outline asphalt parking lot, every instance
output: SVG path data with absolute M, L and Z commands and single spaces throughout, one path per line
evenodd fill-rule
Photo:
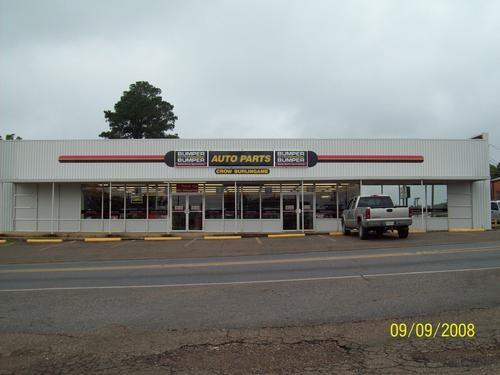
M 233 256 L 260 255 L 329 251 L 336 251 L 391 248 L 396 249 L 404 249 L 408 247 L 496 241 L 500 240 L 500 230 L 483 232 L 467 232 L 463 233 L 433 232 L 412 234 L 406 239 L 399 239 L 396 235 L 387 234 L 380 237 L 370 236 L 370 240 L 360 241 L 356 235 L 346 236 L 331 236 L 327 234 L 314 235 L 292 238 L 270 238 L 264 237 L 244 238 L 236 240 L 214 240 L 210 241 L 199 238 L 184 239 L 175 241 L 159 241 L 123 240 L 118 242 L 100 243 L 86 243 L 80 240 L 72 240 L 54 244 L 29 244 L 21 240 L 13 241 L 0 245 L 0 264 L 44 263 L 82 261 L 150 259 L 170 259 Z

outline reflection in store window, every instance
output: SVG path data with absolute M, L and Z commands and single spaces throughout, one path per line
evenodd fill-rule
M 434 217 L 448 217 L 447 194 L 447 185 L 426 185 L 426 198 L 427 212 L 429 216 Z
M 242 203 L 243 207 L 243 219 L 259 219 L 260 207 L 260 202 L 259 198 L 260 192 L 254 190 L 259 188 L 251 188 L 252 191 L 246 191 L 247 189 L 243 189 Z
M 261 198 L 261 219 L 280 219 L 280 185 L 265 185 L 262 187 Z
M 316 193 L 316 218 L 337 218 L 337 197 L 336 184 L 317 183 L 315 187 Z
M 132 186 L 126 185 L 126 219 L 146 219 L 147 202 L 146 195 L 146 186 Z
M 205 219 L 222 219 L 223 194 L 215 189 L 208 190 L 207 188 L 205 199 Z
M 360 194 L 360 188 L 359 183 L 341 183 L 338 187 L 338 197 L 339 213 L 339 217 L 341 216 L 344 209 L 346 209 L 349 202 L 353 197 Z
M 382 186 L 380 185 L 370 185 L 364 184 L 361 186 L 361 190 L 360 195 L 381 195 L 382 193 Z
M 87 184 L 82 186 L 82 200 L 81 219 L 102 219 L 104 200 L 105 202 L 106 209 L 108 209 L 109 199 L 109 191 L 107 187 L 100 184 Z M 107 218 L 110 212 L 106 211 L 105 214 L 105 218 Z
M 125 189 L 124 185 L 115 185 L 111 184 L 111 219 L 124 219 L 124 207 Z
M 148 219 L 168 219 L 168 184 L 153 184 L 148 186 L 149 213 Z

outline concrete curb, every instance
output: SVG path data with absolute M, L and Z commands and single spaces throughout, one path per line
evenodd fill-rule
M 113 242 L 120 241 L 123 239 L 119 237 L 100 238 L 96 237 L 98 238 L 84 238 L 84 242 Z
M 330 232 L 329 235 L 332 236 L 341 236 L 344 234 L 341 232 Z
M 182 240 L 182 237 L 176 236 L 172 236 L 170 237 L 144 237 L 143 239 L 146 241 L 163 241 L 178 240 Z
M 204 236 L 204 239 L 207 240 L 230 240 L 241 239 L 242 237 L 238 235 L 233 235 L 235 236 Z
M 59 239 L 53 238 L 55 239 L 26 239 L 26 242 L 29 243 L 62 243 L 63 241 L 63 239 Z
M 486 229 L 478 228 L 451 228 L 447 231 L 452 232 L 484 232 L 485 230 Z
M 301 237 L 305 237 L 305 233 L 286 233 L 284 234 L 268 234 L 268 238 L 286 238 Z

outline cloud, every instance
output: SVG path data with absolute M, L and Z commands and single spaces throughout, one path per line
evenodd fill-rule
M 173 104 L 179 117 L 177 131 L 183 137 L 384 137 L 465 138 L 487 130 L 492 144 L 500 148 L 498 103 L 500 98 L 500 47 L 497 36 L 500 30 L 496 17 L 500 10 L 500 4 L 494 2 L 442 1 L 403 2 L 397 1 L 329 1 L 310 3 L 299 1 L 150 1 L 146 3 L 131 1 L 94 1 L 78 2 L 56 1 L 2 1 L 0 5 L 0 83 L 1 132 L 15 132 L 27 138 L 95 138 L 106 127 L 102 110 L 110 109 L 132 81 L 147 80 L 164 91 L 165 98 Z M 500 162 L 500 152 L 492 147 L 492 157 Z

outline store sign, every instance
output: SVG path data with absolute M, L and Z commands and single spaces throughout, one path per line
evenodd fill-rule
M 270 172 L 269 168 L 218 168 L 214 170 L 216 174 L 232 175 L 251 174 L 269 174 Z
M 273 166 L 273 151 L 209 151 L 209 166 L 237 166 L 241 167 L 248 166 Z
M 308 152 L 304 151 L 275 151 L 275 166 L 283 167 L 281 166 L 308 167 Z
M 207 166 L 207 151 L 175 151 L 175 166 L 180 167 L 200 167 Z
M 176 186 L 176 192 L 198 192 L 199 190 L 199 185 L 196 183 L 177 183 Z
M 311 167 L 317 164 L 318 158 L 314 152 L 310 151 L 170 151 L 165 156 L 164 160 L 167 165 L 171 167 L 267 167 Z

